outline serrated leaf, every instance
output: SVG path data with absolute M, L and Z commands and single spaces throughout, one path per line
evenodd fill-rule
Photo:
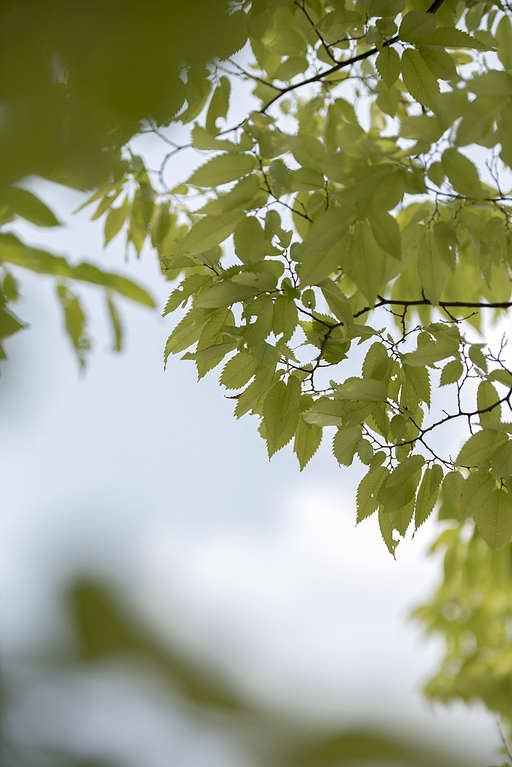
M 430 300 L 432 304 L 437 305 L 450 275 L 450 270 L 444 259 L 440 256 L 436 240 L 434 234 L 429 227 L 418 251 L 417 262 L 418 271 L 425 297 Z
M 468 467 L 477 467 L 481 465 L 485 465 L 491 458 L 494 453 L 503 442 L 507 439 L 504 434 L 488 429 L 484 429 L 469 438 L 460 451 L 456 461 L 457 465 Z
M 217 199 L 211 200 L 196 212 L 203 214 L 209 214 L 213 216 L 233 211 L 239 208 L 250 207 L 249 204 L 261 191 L 259 180 L 256 175 L 251 175 L 243 178 L 227 193 L 219 195 Z
M 486 50 L 487 46 L 467 33 L 455 27 L 438 27 L 432 35 L 422 41 L 425 45 L 434 46 L 440 46 L 446 48 L 473 48 L 477 50 Z
M 351 379 L 342 384 L 336 386 L 337 395 L 345 399 L 354 400 L 363 400 L 375 402 L 387 400 L 387 388 L 381 380 L 366 379 Z
M 377 296 L 381 290 L 385 281 L 386 263 L 386 253 L 377 243 L 369 224 L 362 222 L 357 222 L 354 228 L 350 241 L 348 257 L 344 262 L 345 270 L 371 305 L 373 305 Z
M 229 100 L 231 89 L 231 83 L 227 77 L 221 75 L 219 84 L 215 89 L 209 105 L 205 123 L 207 131 L 212 134 L 217 133 L 216 120 L 220 118 L 225 118 L 227 114 L 229 106 Z
M 493 491 L 488 499 L 478 514 L 477 521 L 478 529 L 484 540 L 490 547 L 497 551 L 507 544 L 512 539 L 512 501 L 509 494 L 504 489 L 498 489 Z
M 369 222 L 376 241 L 384 250 L 394 258 L 400 260 L 401 258 L 401 237 L 399 225 L 395 217 L 386 212 L 381 213 L 369 217 Z
M 411 353 L 404 356 L 404 363 L 408 366 L 420 366 L 431 365 L 448 357 L 458 353 L 458 343 L 454 339 L 448 338 L 442 338 L 437 341 L 429 341 L 423 344 L 416 350 Z
M 413 455 L 408 458 L 397 466 L 390 475 L 386 483 L 386 488 L 394 488 L 404 484 L 405 483 L 420 470 L 424 463 L 424 457 L 420 455 Z
M 411 522 L 414 513 L 415 503 L 413 498 L 409 503 L 390 513 L 390 521 L 393 530 L 397 530 L 402 537 L 404 537 Z
M 456 192 L 466 196 L 479 198 L 483 196 L 483 191 L 477 170 L 472 162 L 462 154 L 453 148 L 448 148 L 443 154 L 442 161 L 443 167 L 449 180 Z
M 473 344 L 469 348 L 469 356 L 473 363 L 479 368 L 485 372 L 487 371 L 487 360 L 480 348 L 484 345 Z
M 322 428 L 314 424 L 306 422 L 302 417 L 299 420 L 294 443 L 294 451 L 299 462 L 301 472 L 316 452 L 321 442 L 323 432 Z
M 491 382 L 484 380 L 479 385 L 477 393 L 477 406 L 479 411 L 487 411 L 479 413 L 480 424 L 484 427 L 490 422 L 499 422 L 501 419 L 501 406 L 497 404 L 500 398 L 495 388 Z
M 457 72 L 453 58 L 447 51 L 439 47 L 427 47 L 423 46 L 419 48 L 420 54 L 429 68 L 436 77 L 442 80 L 448 80 L 457 77 Z
M 263 405 L 263 415 L 268 447 L 269 457 L 284 446 L 293 437 L 299 421 L 299 401 L 301 393 L 301 383 L 295 376 L 290 376 L 286 384 L 281 380 L 274 384 L 265 397 Z
M 376 60 L 376 66 L 379 73 L 386 84 L 390 87 L 394 84 L 400 74 L 401 66 L 400 56 L 396 50 L 390 46 L 385 46 L 380 52 Z
M 178 253 L 182 253 L 190 255 L 195 255 L 218 245 L 233 233 L 238 223 L 244 215 L 242 211 L 233 211 L 217 215 L 208 215 L 201 219 L 187 232 L 180 245 Z
M 252 155 L 240 153 L 227 153 L 214 157 L 193 172 L 187 183 L 199 187 L 214 187 L 237 180 L 253 171 L 256 166 L 256 160 Z
M 257 368 L 257 363 L 251 355 L 241 352 L 236 355 L 227 362 L 223 369 L 220 379 L 220 383 L 224 385 L 228 389 L 239 389 L 246 385 L 256 372 Z
M 406 42 L 415 43 L 422 41 L 431 36 L 434 32 L 436 28 L 437 22 L 436 15 L 425 12 L 415 11 L 410 11 L 403 16 L 398 33 L 401 40 Z
M 471 516 L 476 518 L 478 513 L 496 486 L 495 480 L 488 475 L 482 476 L 475 472 L 470 474 L 465 480 L 460 497 L 460 517 L 462 520 Z
M 235 229 L 234 234 L 234 239 L 235 251 L 242 262 L 246 264 L 254 263 L 263 259 L 266 253 L 266 247 L 263 229 L 258 219 L 254 216 L 246 216 L 240 220 Z
M 357 522 L 358 524 L 377 510 L 379 504 L 377 498 L 378 493 L 384 481 L 389 475 L 388 469 L 381 466 L 371 469 L 363 478 L 359 484 L 356 497 L 357 507 Z
M 218 308 L 226 306 L 253 298 L 261 289 L 251 286 L 241 285 L 231 281 L 224 282 L 216 283 L 206 291 L 197 296 L 194 300 L 194 306 L 201 308 Z
M 395 550 L 399 542 L 393 538 L 393 531 L 394 529 L 391 520 L 391 515 L 383 510 L 379 510 L 379 525 L 382 537 L 391 555 L 395 558 Z
M 406 49 L 402 56 L 402 78 L 407 89 L 413 98 L 421 104 L 430 108 L 433 97 L 439 92 L 439 88 L 437 79 L 431 71 L 418 51 L 410 49 Z
M 380 342 L 375 342 L 369 349 L 365 357 L 362 368 L 362 374 L 365 379 L 374 379 L 384 381 L 388 374 L 390 364 L 390 360 L 385 346 Z
M 430 407 L 431 399 L 431 393 L 430 378 L 428 369 L 422 365 L 409 366 L 407 363 L 403 368 L 406 380 L 410 383 L 412 387 L 421 401 L 426 403 L 428 407 Z
M 458 360 L 451 361 L 443 368 L 440 379 L 440 387 L 447 385 L 452 384 L 459 380 L 463 374 L 464 370 L 462 363 Z
M 302 287 L 317 284 L 323 281 L 340 266 L 346 246 L 346 237 L 356 216 L 355 210 L 347 206 L 346 210 L 336 207 L 331 208 L 316 219 L 300 251 L 300 262 L 299 273 Z
M 333 453 L 338 462 L 349 467 L 352 463 L 357 444 L 361 438 L 361 429 L 357 427 L 352 427 L 348 429 L 338 429 L 333 440 Z
M 440 466 L 436 464 L 433 468 L 427 468 L 424 473 L 418 492 L 415 505 L 415 528 L 417 529 L 427 520 L 435 506 L 438 497 L 440 484 L 443 476 L 443 472 Z
M 506 70 L 512 70 L 512 23 L 509 16 L 504 15 L 501 19 L 497 26 L 495 36 L 497 43 L 497 55 Z
M 443 490 L 447 497 L 456 503 L 459 503 L 464 485 L 465 479 L 459 471 L 450 471 L 445 476 L 443 482 Z

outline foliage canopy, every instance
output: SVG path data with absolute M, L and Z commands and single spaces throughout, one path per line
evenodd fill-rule
M 503 343 L 489 346 L 489 326 L 512 307 L 511 152 L 512 118 L 512 10 L 506 2 L 389 0 L 262 0 L 201 4 L 201 10 L 153 1 L 159 28 L 133 3 L 91 3 L 66 14 L 63 3 L 55 3 L 55 18 L 39 3 L 15 2 L 6 5 L 3 32 L 18 59 L 33 45 L 28 65 L 10 68 L 12 81 L 1 84 L 8 117 L 0 128 L 6 170 L 0 191 L 3 225 L 20 216 L 44 227 L 59 224 L 51 211 L 18 183 L 26 174 L 37 174 L 94 192 L 86 204 L 98 203 L 92 218 L 103 218 L 106 245 L 122 232 L 138 256 L 147 242 L 158 255 L 165 279 L 176 282 L 163 313 L 180 317 L 165 347 L 165 363 L 175 354 L 195 363 L 199 378 L 221 366 L 220 383 L 235 402 L 235 415 L 255 414 L 270 457 L 291 443 L 302 470 L 316 452 L 325 428 L 334 427 L 332 450 L 337 463 L 349 467 L 357 456 L 366 468 L 357 493 L 357 522 L 375 514 L 391 554 L 411 526 L 418 530 L 442 498 L 441 518 L 454 520 L 454 530 L 475 526 L 474 558 L 498 555 L 509 568 L 512 531 L 511 371 Z M 10 308 L 19 293 L 11 265 L 55 276 L 69 334 L 82 363 L 88 347 L 84 314 L 69 282 L 81 279 L 104 287 L 119 349 L 120 328 L 114 292 L 151 306 L 151 296 L 126 278 L 29 247 L 9 232 L 0 234 L 0 258 L 4 272 L 0 336 L 7 337 L 23 327 Z M 129 152 L 128 141 L 139 132 L 155 132 L 168 148 L 158 172 L 148 171 L 142 158 Z M 186 182 L 169 188 L 166 173 L 173 155 L 189 148 L 203 159 Z M 235 126 L 230 121 L 230 109 L 241 82 L 252 87 L 252 106 Z M 171 124 L 190 125 L 190 144 L 175 144 Z M 457 452 L 447 437 L 456 429 L 466 437 Z M 43 115 L 40 132 L 34 144 L 26 131 Z M 442 624 L 423 614 L 429 629 L 442 630 Z M 41 25 L 52 29 L 43 46 L 39 38 Z M 129 56 L 135 47 L 141 53 L 135 68 Z M 94 37 L 97 47 L 85 56 L 88 41 Z M 26 33 L 27 13 L 34 23 Z

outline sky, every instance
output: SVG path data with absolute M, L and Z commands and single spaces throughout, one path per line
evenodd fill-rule
M 163 347 L 175 319 L 158 316 L 170 292 L 149 249 L 126 262 L 121 237 L 102 252 L 101 226 L 88 220 L 91 209 L 72 215 L 83 195 L 35 179 L 30 183 L 66 224 L 60 229 L 44 231 L 28 225 L 17 226 L 27 241 L 123 272 L 147 286 L 159 303 L 157 312 L 120 300 L 126 339 L 125 351 L 116 356 L 99 290 L 81 288 L 95 343 L 85 372 L 80 371 L 65 334 L 50 279 L 23 274 L 18 315 L 31 326 L 7 343 L 8 363 L 2 363 L 0 411 L 3 425 L 0 446 L 4 498 L 0 544 L 0 646 L 6 660 L 27 656 L 70 637 L 62 600 L 63 588 L 75 576 L 89 573 L 116 586 L 158 636 L 171 639 L 224 670 L 251 701 L 332 726 L 374 722 L 393 731 L 420 731 L 427 739 L 444 744 L 474 766 L 493 763 L 499 741 L 495 720 L 480 707 L 429 707 L 419 691 L 443 650 L 437 641 L 425 642 L 418 627 L 407 619 L 412 608 L 427 598 L 441 577 L 440 562 L 425 555 L 437 532 L 431 522 L 399 546 L 395 562 L 387 552 L 373 517 L 355 528 L 355 491 L 364 468 L 340 469 L 332 457 L 328 438 L 302 474 L 289 447 L 269 461 L 253 416 L 237 421 L 217 382 L 220 368 L 198 383 L 193 364 L 173 358 L 163 371 Z M 177 766 L 243 765 L 236 747 L 184 716 L 154 688 L 132 675 L 99 669 L 67 675 L 35 673 L 25 681 L 7 718 L 5 732 L 16 741 L 66 747 L 79 754 L 116 755 L 139 767 Z M 191 169 L 180 155 L 167 169 L 177 184 Z M 143 147 L 150 159 L 162 150 L 154 137 L 145 137 Z

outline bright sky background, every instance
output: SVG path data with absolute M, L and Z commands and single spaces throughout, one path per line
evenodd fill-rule
M 24 274 L 18 314 L 32 326 L 8 343 L 9 362 L 2 366 L 0 459 L 3 467 L 4 509 L 0 542 L 0 639 L 5 658 L 37 650 L 64 631 L 59 591 L 73 573 L 95 572 L 122 587 L 152 625 L 227 670 L 252 699 L 335 724 L 379 723 L 395 732 L 420 731 L 428 740 L 449 745 L 472 766 L 494 763 L 499 740 L 494 719 L 482 709 L 428 707 L 419 689 L 440 656 L 440 644 L 426 643 L 406 615 L 429 594 L 440 577 L 439 562 L 424 556 L 436 531 L 427 523 L 414 540 L 401 543 L 394 562 L 381 540 L 376 520 L 371 518 L 355 529 L 355 491 L 363 468 L 339 469 L 331 454 L 329 438 L 302 475 L 289 447 L 269 461 L 254 418 L 233 419 L 233 402 L 224 398 L 217 381 L 221 367 L 197 384 L 194 365 L 172 358 L 164 374 L 162 351 L 174 320 L 121 300 L 127 348 L 120 356 L 110 353 L 111 338 L 104 307 L 93 287 L 81 290 L 92 324 L 95 347 L 85 374 L 81 374 L 61 327 L 62 320 L 48 279 Z M 241 767 L 240 757 L 226 744 L 211 761 L 211 732 L 197 729 L 162 701 L 143 694 L 136 682 L 92 674 L 59 680 L 35 677 L 23 690 L 7 726 L 19 737 L 68 746 L 82 753 L 124 755 L 133 766 L 154 767 L 174 767 Z M 101 226 L 88 222 L 89 209 L 73 217 L 70 212 L 82 202 L 82 195 L 41 182 L 36 189 L 69 225 L 46 233 L 27 224 L 22 231 L 28 241 L 122 270 L 149 287 L 162 307 L 169 293 L 149 249 L 126 265 L 121 237 L 102 254 Z M 60 707 L 74 725 L 63 728 L 54 713 Z M 146 155 L 156 150 L 154 139 L 146 139 Z M 176 184 L 184 167 L 176 161 Z M 20 735 L 22 720 L 31 726 Z

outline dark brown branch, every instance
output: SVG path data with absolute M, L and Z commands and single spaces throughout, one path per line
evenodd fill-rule
M 450 308 L 469 308 L 484 309 L 488 308 L 501 309 L 507 309 L 512 307 L 512 302 L 493 302 L 439 301 L 436 305 L 426 298 L 414 300 L 409 300 L 387 299 L 378 295 L 379 302 L 373 307 L 365 307 L 355 314 L 354 319 L 377 308 L 384 306 L 394 306 L 409 307 L 426 305 L 436 307 L 438 306 L 446 310 Z

